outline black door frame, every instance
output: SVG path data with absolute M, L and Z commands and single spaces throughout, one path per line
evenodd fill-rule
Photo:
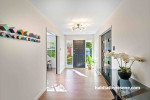
M 57 42 L 58 44 L 57 40 L 58 36 L 56 34 L 56 74 L 58 74 L 57 61 L 58 63 L 57 56 Z
M 111 52 L 112 50 L 112 25 L 111 27 L 106 30 L 106 31 L 101 34 L 99 38 L 100 42 L 99 46 L 101 47 L 100 52 L 99 59 L 100 57 L 101 63 L 99 64 L 100 70 L 100 72 L 109 86 L 113 85 L 112 84 L 112 69 L 111 72 L 111 76 L 110 83 L 107 81 L 102 73 L 103 73 L 102 70 L 103 65 L 102 64 L 102 59 L 103 61 L 102 54 L 102 43 L 101 39 L 103 35 L 110 31 L 111 41 Z M 112 68 L 112 64 L 111 65 L 111 70 Z M 112 62 L 112 58 L 111 61 Z

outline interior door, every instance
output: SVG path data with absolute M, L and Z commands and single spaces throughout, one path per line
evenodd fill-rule
M 112 74 L 111 61 L 111 57 L 105 57 L 104 55 L 107 51 L 111 52 L 111 30 L 107 32 L 101 36 L 101 51 L 102 49 L 101 54 L 101 58 L 102 62 L 101 60 L 101 65 L 102 69 L 101 67 L 102 71 L 101 69 L 102 73 L 102 74 L 106 80 L 109 85 L 111 85 L 111 79 L 112 75 L 111 72 Z
M 76 68 L 85 68 L 85 40 L 73 40 L 73 67 Z

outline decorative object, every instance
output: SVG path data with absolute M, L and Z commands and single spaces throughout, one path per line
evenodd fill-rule
M 5 37 L 9 38 L 18 39 L 22 40 L 35 42 L 40 43 L 40 39 L 39 41 L 40 37 L 41 39 L 40 35 L 35 34 L 31 33 L 30 33 L 27 31 L 24 32 L 22 29 L 18 30 L 14 27 L 10 27 L 10 28 L 6 25 L 8 24 L 0 24 L 0 37 Z M 6 32 L 3 32 L 4 31 Z
M 29 32 L 27 31 L 25 31 L 24 34 L 24 36 L 29 36 Z
M 22 37 L 23 36 L 19 36 L 20 41 Z
M 15 35 L 11 35 L 11 36 L 14 40 L 16 38 Z
M 22 29 L 17 31 L 19 35 L 23 35 L 24 33 L 24 31 Z
M 11 37 L 10 33 L 6 33 L 6 37 L 9 38 Z
M 34 34 L 34 38 L 38 37 L 37 36 L 37 34 Z
M 24 38 L 25 37 L 21 36 L 21 40 L 24 40 Z
M 9 30 L 9 26 L 8 28 L 7 24 L 0 24 L 0 28 L 2 31 L 6 31 Z
M 17 31 L 18 30 L 14 27 L 10 27 L 9 30 L 11 33 L 16 33 Z
M 30 38 L 27 38 L 27 41 L 30 41 Z
M 122 80 L 123 79 L 128 80 L 131 76 L 132 73 L 130 72 L 131 73 L 123 72 L 120 70 L 118 70 L 118 74 Z
M 38 43 L 38 40 L 35 41 Z
M 32 37 L 30 40 L 31 41 L 33 41 Z
M 3 37 L 3 32 L 0 32 L 0 37 Z
M 32 41 L 33 43 L 35 39 L 32 39 Z
M 40 34 L 37 39 L 41 39 Z
M 111 56 L 115 59 L 117 60 L 118 64 L 120 69 L 118 70 L 118 74 L 120 77 L 121 78 L 127 80 L 130 78 L 131 74 L 132 74 L 131 69 L 132 66 L 135 61 L 142 62 L 144 62 L 144 59 L 139 57 L 131 56 L 127 55 L 129 54 L 121 53 L 117 54 L 117 53 L 107 51 L 109 52 L 105 53 L 105 57 L 107 57 Z
M 19 36 L 16 36 L 16 39 L 19 39 Z
M 91 70 L 92 66 L 93 63 L 94 65 L 95 61 L 91 56 L 88 56 L 88 60 L 87 58 L 86 63 L 88 65 L 88 69 Z
M 24 40 L 27 40 L 27 37 L 24 37 Z
M 84 26 L 80 24 L 76 24 L 76 25 L 72 27 L 72 29 L 73 31 L 78 30 L 84 30 L 86 28 Z
M 40 36 L 36 35 L 36 39 L 38 39 L 38 37 Z
M 34 37 L 34 34 L 33 33 L 29 33 L 29 37 Z

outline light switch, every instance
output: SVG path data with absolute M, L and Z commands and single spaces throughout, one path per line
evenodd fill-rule
M 115 51 L 115 46 L 113 46 L 113 51 Z

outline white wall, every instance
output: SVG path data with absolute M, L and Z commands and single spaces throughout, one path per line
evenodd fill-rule
M 65 43 L 64 39 L 64 36 L 58 36 L 57 39 L 58 40 L 57 43 L 58 41 L 57 47 L 61 47 L 57 49 L 57 58 L 58 56 L 57 60 L 58 64 L 57 62 L 58 74 L 62 74 L 60 73 L 64 70 L 65 66 L 65 50 L 64 45 L 65 47 L 64 41 Z
M 52 32 L 60 36 L 61 37 L 62 36 L 56 28 L 47 20 L 31 5 L 29 1 L 25 0 L 1 0 L 0 3 L 0 23 L 3 24 L 7 24 L 12 27 L 13 26 L 17 28 L 17 29 L 21 29 L 41 35 L 41 43 L 36 43 L 18 40 L 9 39 L 5 38 L 0 38 L 0 100 L 33 100 L 41 94 L 46 88 L 46 26 Z M 63 48 L 62 44 L 60 48 Z
M 113 13 L 103 25 L 95 36 L 95 50 L 96 48 L 95 56 L 99 57 L 99 50 L 100 52 L 98 45 L 99 42 L 98 37 L 101 34 L 106 30 L 112 25 L 112 45 L 115 46 L 116 46 L 116 48 L 115 52 L 124 52 L 130 55 L 138 56 L 143 57 L 147 60 L 143 63 L 136 62 L 133 66 L 132 69 L 132 78 L 133 78 L 146 85 L 149 87 L 150 87 L 150 82 L 149 78 L 150 74 L 150 38 L 149 40 L 150 34 L 150 8 L 149 3 L 150 5 L 150 0 L 124 0 L 120 5 Z M 118 68 L 118 65 L 115 63 L 117 62 L 113 60 L 113 68 Z M 113 73 L 113 81 L 114 79 L 115 73 L 114 75 Z
M 62 47 L 61 47 L 60 51 L 61 49 L 60 54 L 61 52 L 60 56 L 61 58 L 60 61 L 61 59 L 60 64 L 60 73 L 64 70 L 65 66 L 65 58 L 64 60 L 65 56 L 65 37 L 63 36 L 61 36 L 60 42 L 61 46 L 64 46 Z
M 94 35 L 93 34 L 91 35 L 65 35 L 65 40 L 93 40 L 94 38 L 93 39 Z

